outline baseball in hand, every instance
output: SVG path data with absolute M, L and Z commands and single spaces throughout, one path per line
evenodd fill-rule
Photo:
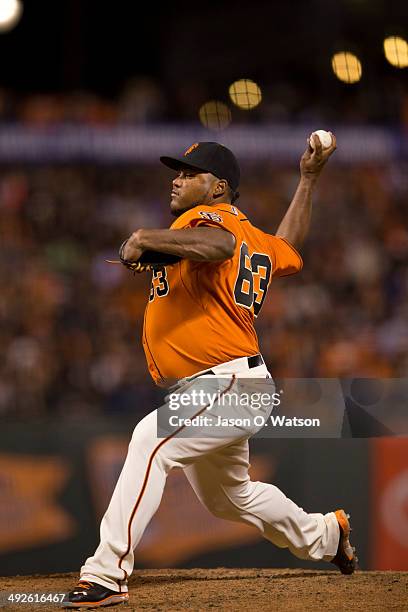
M 312 136 L 314 135 L 318 136 L 319 139 L 322 145 L 322 148 L 325 149 L 331 146 L 332 144 L 332 138 L 330 133 L 324 130 L 318 130 L 313 132 L 309 138 L 309 143 L 312 149 L 314 149 L 313 141 Z

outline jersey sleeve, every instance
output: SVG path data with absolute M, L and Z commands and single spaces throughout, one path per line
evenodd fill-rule
M 278 277 L 290 275 L 299 272 L 303 266 L 303 261 L 297 250 L 283 237 L 270 235 L 268 237 L 269 246 L 272 257 L 273 266 L 272 275 Z
M 206 206 L 199 206 L 187 211 L 182 215 L 172 224 L 171 229 L 178 229 L 193 228 L 203 226 L 208 226 L 220 228 L 233 234 L 238 242 L 240 231 L 239 221 L 237 216 L 229 212 Z

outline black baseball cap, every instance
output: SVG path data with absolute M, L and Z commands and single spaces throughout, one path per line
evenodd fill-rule
M 186 168 L 208 172 L 221 179 L 227 180 L 230 187 L 234 191 L 238 188 L 240 177 L 240 170 L 238 162 L 234 154 L 227 147 L 215 142 L 197 142 L 190 146 L 185 152 L 182 157 L 177 158 L 175 157 L 161 156 L 160 160 L 163 164 L 172 169 L 177 171 Z

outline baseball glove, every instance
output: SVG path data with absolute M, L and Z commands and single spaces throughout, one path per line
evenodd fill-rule
M 167 265 L 173 265 L 182 259 L 178 256 L 150 250 L 144 251 L 138 261 L 130 261 L 124 258 L 124 250 L 127 240 L 125 240 L 122 244 L 119 250 L 119 255 L 120 261 L 106 260 L 110 263 L 120 263 L 130 270 L 134 273 L 139 273 L 156 270 L 162 268 Z

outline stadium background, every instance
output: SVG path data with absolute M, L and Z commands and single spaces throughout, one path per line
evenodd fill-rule
M 312 230 L 304 251 L 305 268 L 299 276 L 275 283 L 257 326 L 264 356 L 274 376 L 405 378 L 408 370 L 408 211 L 408 102 L 407 69 L 391 66 L 384 56 L 382 41 L 388 35 L 404 36 L 404 2 L 353 0 L 329 3 L 318 0 L 293 4 L 256 2 L 239 7 L 231 1 L 201 9 L 185 4 L 144 7 L 143 17 L 136 7 L 69 0 L 62 2 L 24 3 L 20 22 L 11 30 L 0 34 L 0 242 L 0 421 L 0 575 L 75 570 L 97 542 L 98 522 L 112 490 L 134 425 L 162 397 L 148 378 L 139 338 L 149 280 L 105 264 L 126 236 L 137 227 L 167 227 L 170 174 L 156 162 L 160 154 L 183 149 L 196 140 L 219 140 L 235 149 L 244 170 L 239 205 L 260 226 L 273 232 L 290 200 L 298 177 L 298 160 L 311 129 L 325 128 L 337 133 L 339 148 L 323 175 L 316 194 Z M 305 509 L 327 511 L 340 504 L 351 511 L 363 569 L 408 569 L 408 444 L 403 437 L 337 440 L 253 440 L 253 478 L 273 481 Z M 194 499 L 181 474 L 173 474 L 161 508 L 147 531 L 137 557 L 137 567 L 200 566 L 296 567 L 306 565 L 262 541 L 252 530 L 211 518 Z M 239 110 L 228 97 L 228 86 L 238 78 L 251 78 L 261 86 L 262 102 L 252 110 Z M 221 132 L 208 131 L 199 121 L 199 107 L 215 98 L 230 107 L 231 124 Z M 331 57 L 344 49 L 358 55 L 362 66 L 361 80 L 353 84 L 342 83 L 332 72 Z

